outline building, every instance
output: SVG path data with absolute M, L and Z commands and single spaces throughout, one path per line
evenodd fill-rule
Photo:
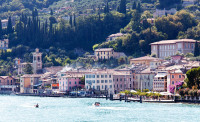
M 39 72 L 42 72 L 42 53 L 40 53 L 38 48 L 36 48 L 35 52 L 31 53 L 33 54 L 33 61 L 32 65 L 33 69 L 33 73 L 35 74 Z
M 184 82 L 185 77 L 186 77 L 184 73 L 183 75 L 183 72 L 179 69 L 170 71 L 169 72 L 168 76 L 167 79 L 168 77 L 167 82 L 167 90 L 169 93 L 170 89 L 169 90 L 170 87 L 168 86 L 175 86 L 175 84 L 177 84 L 179 82 Z
M 7 76 L 0 76 L 0 92 L 14 92 L 16 88 L 15 79 L 13 77 Z
M 112 34 L 109 36 L 108 37 L 106 40 L 108 42 L 109 41 L 113 41 L 117 39 L 117 38 L 125 35 L 126 34 L 120 33 L 115 33 L 117 34 Z
M 20 77 L 20 93 L 39 93 L 39 86 L 43 85 L 42 84 L 41 80 L 40 82 L 41 75 L 39 74 L 26 74 Z
M 167 90 L 167 75 L 168 75 L 167 71 L 160 71 L 156 73 L 158 74 L 154 77 L 153 84 L 153 91 L 160 92 L 166 92 Z
M 0 49 L 4 49 L 4 50 L 8 49 L 9 41 L 8 39 L 2 39 L 4 40 L 0 40 Z
M 168 14 L 172 15 L 176 13 L 178 11 L 174 8 L 172 8 L 169 10 L 163 9 L 165 10 L 156 9 L 156 10 L 153 14 L 153 16 L 154 18 L 159 17 L 166 16 Z
M 114 72 L 113 75 L 114 92 L 116 93 L 120 93 L 118 92 L 128 90 L 133 90 L 134 88 L 134 77 L 132 73 L 131 74 L 122 72 Z
M 153 88 L 153 83 L 154 77 L 156 74 L 155 72 L 150 70 L 150 68 L 146 68 L 148 69 L 145 69 L 136 73 L 135 72 L 135 76 L 134 89 L 141 89 L 139 90 L 147 89 L 152 90 Z
M 32 67 L 32 63 L 24 62 L 25 63 L 17 62 L 19 63 L 17 67 L 18 67 L 18 75 L 23 74 L 25 74 L 24 70 L 26 66 L 26 65 L 30 64 Z
M 7 28 L 8 22 L 8 20 L 6 19 L 2 20 L 1 19 L 2 27 L 3 28 Z
M 115 93 L 114 92 L 113 81 L 113 73 L 110 71 L 102 70 L 100 71 L 94 71 L 91 73 L 85 75 L 85 89 L 88 90 L 95 90 L 104 91 L 108 91 L 108 94 L 112 93 L 111 94 Z
M 185 54 L 189 53 L 193 53 L 194 51 L 195 44 L 196 40 L 190 39 L 179 39 L 177 40 L 165 40 L 157 42 L 155 42 L 150 44 L 151 46 L 151 54 L 155 54 L 158 58 L 162 58 L 163 59 L 170 56 L 175 55 L 177 52 Z
M 150 66 L 151 62 L 156 62 L 157 64 L 156 65 L 161 63 L 162 60 L 160 59 L 148 56 L 144 56 L 144 57 L 135 58 L 130 60 L 130 63 L 131 65 L 136 64 L 140 64 Z M 152 68 L 153 66 L 155 64 L 152 64 Z
M 96 60 L 101 60 L 99 59 L 103 60 L 105 59 L 116 58 L 125 57 L 126 55 L 122 52 L 114 52 L 114 49 L 112 48 L 98 48 L 100 49 L 95 49 L 95 54 Z
M 196 1 L 197 0 L 183 0 L 182 5 L 184 7 L 191 6 L 189 5 L 194 5 Z
M 63 76 L 58 79 L 59 87 L 59 91 L 62 92 L 70 91 L 84 88 L 84 86 L 81 82 L 82 75 L 65 75 L 67 76 Z

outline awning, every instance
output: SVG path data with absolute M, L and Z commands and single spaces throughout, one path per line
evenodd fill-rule
M 164 96 L 169 95 L 174 95 L 172 93 L 166 92 L 160 92 L 160 94 Z
M 157 74 L 155 77 L 157 78 L 158 77 L 164 77 L 168 74 Z
M 132 93 L 136 92 L 138 91 L 133 90 L 129 91 Z

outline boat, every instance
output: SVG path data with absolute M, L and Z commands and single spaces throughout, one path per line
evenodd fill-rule
M 36 103 L 35 108 L 39 108 L 39 105 L 37 104 Z
M 100 102 L 95 102 L 94 106 L 95 105 L 96 106 L 100 106 Z

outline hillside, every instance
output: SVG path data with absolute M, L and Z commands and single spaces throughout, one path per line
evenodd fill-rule
M 199 7 L 197 5 L 193 5 L 182 8 L 174 15 L 169 15 L 155 18 L 153 25 L 146 20 L 153 17 L 153 12 L 163 4 L 156 0 L 143 0 L 134 2 L 127 0 L 110 0 L 107 2 L 104 0 L 81 0 L 69 1 L 63 0 L 50 2 L 39 0 L 33 0 L 28 4 L 23 0 L 8 0 L 5 2 L 1 2 L 1 7 L 5 7 L 0 16 L 10 16 L 18 15 L 17 21 L 13 29 L 10 21 L 7 28 L 0 27 L 0 38 L 7 38 L 10 40 L 9 47 L 10 49 L 6 51 L 0 51 L 0 65 L 6 66 L 0 69 L 0 73 L 4 74 L 10 72 L 12 70 L 4 71 L 10 68 L 5 68 L 13 65 L 13 59 L 17 57 L 29 62 L 32 58 L 31 52 L 32 52 L 34 48 L 39 48 L 43 53 L 43 58 L 44 66 L 56 66 L 70 64 L 76 64 L 76 62 L 85 62 L 77 56 L 82 56 L 86 52 L 93 52 L 93 49 L 100 47 L 113 47 L 115 51 L 120 51 L 125 52 L 127 56 L 137 57 L 150 54 L 150 43 L 164 39 L 191 38 L 200 40 L 198 32 L 200 32 L 198 16 L 200 15 L 198 11 Z M 110 35 L 119 32 L 124 33 L 126 36 L 119 38 L 115 41 L 105 42 L 107 37 Z M 163 3 L 166 4 L 170 4 L 169 6 L 174 7 L 174 5 L 182 5 L 175 0 L 170 3 Z M 74 52 L 74 48 L 82 50 L 80 55 Z M 16 9 L 12 9 L 4 6 L 12 6 L 16 2 Z M 92 61 L 88 59 L 87 63 Z M 22 9 L 18 9 L 20 5 Z M 118 61 L 114 61 L 116 65 Z M 108 64 L 111 62 L 103 62 Z M 25 9 L 29 12 L 24 12 Z M 0 18 L 4 20 L 4 17 Z M 29 6 L 31 3 L 32 7 Z

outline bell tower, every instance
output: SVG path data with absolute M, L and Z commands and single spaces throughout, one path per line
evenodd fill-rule
M 41 70 L 42 68 L 42 53 L 40 53 L 38 47 L 37 49 L 36 47 L 35 52 L 31 53 L 33 54 L 33 64 L 32 62 L 33 68 L 33 73 L 36 74 L 37 74 L 38 70 Z

